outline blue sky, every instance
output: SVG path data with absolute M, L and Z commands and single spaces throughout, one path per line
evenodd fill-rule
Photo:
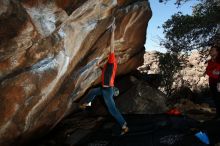
M 191 1 L 186 3 L 178 8 L 176 7 L 178 6 L 174 5 L 174 0 L 172 0 L 166 3 L 167 4 L 159 3 L 159 0 L 149 0 L 153 14 L 153 15 L 149 22 L 147 30 L 147 38 L 145 46 L 146 50 L 146 51 L 150 51 L 155 50 L 162 52 L 165 52 L 165 49 L 160 47 L 159 44 L 159 37 L 163 38 L 163 29 L 162 27 L 158 28 L 158 26 L 162 26 L 162 25 L 167 19 L 171 18 L 171 15 L 179 11 L 180 11 L 184 14 L 191 14 L 192 12 L 192 6 L 196 4 L 197 1 L 195 0 L 191 0 Z

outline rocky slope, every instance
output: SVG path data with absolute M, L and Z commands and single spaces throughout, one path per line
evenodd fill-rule
M 62 0 L 1 0 L 0 3 L 0 116 L 0 145 L 5 146 L 14 144 L 18 145 L 31 138 L 46 132 L 53 128 L 59 121 L 74 110 L 75 106 L 74 102 L 80 99 L 87 89 L 93 85 L 99 83 L 101 70 L 96 66 L 97 62 L 105 63 L 109 49 L 109 43 L 111 32 L 108 28 L 112 20 L 112 16 L 116 16 L 116 34 L 115 38 L 116 52 L 119 64 L 117 74 L 125 74 L 133 70 L 142 63 L 147 24 L 151 16 L 151 10 L 147 1 L 139 0 Z
M 173 87 L 174 89 L 178 89 L 182 87 L 186 87 L 189 88 L 194 91 L 200 91 L 200 90 L 208 87 L 208 76 L 204 75 L 207 64 L 207 60 L 210 58 L 208 58 L 197 51 L 192 51 L 192 53 L 188 55 L 185 59 L 186 62 L 184 63 L 183 67 L 175 76 L 175 82 L 173 83 Z M 159 74 L 160 72 L 160 70 L 158 66 L 159 60 L 159 52 L 146 52 L 144 56 L 144 65 L 141 67 L 140 68 L 141 71 L 146 73 L 149 74 Z

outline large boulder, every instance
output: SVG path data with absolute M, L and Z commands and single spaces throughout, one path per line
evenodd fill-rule
M 114 97 L 116 104 L 116 105 L 120 111 L 124 114 L 161 114 L 167 112 L 169 109 L 167 105 L 168 98 L 167 98 L 165 94 L 150 85 L 143 79 L 139 77 L 135 77 L 138 75 L 134 72 L 123 77 L 119 77 L 116 81 L 116 82 L 115 86 L 119 89 L 120 93 L 120 95 L 116 97 Z M 109 115 L 109 113 L 102 97 L 101 96 L 96 98 L 92 104 L 92 110 L 90 111 L 96 115 Z
M 0 3 L 0 116 L 0 146 L 14 145 L 18 145 L 32 138 L 42 134 L 50 130 L 61 120 L 67 115 L 72 112 L 75 106 L 74 102 L 80 99 L 87 89 L 93 85 L 100 82 L 101 69 L 96 66 L 97 62 L 104 64 L 110 49 L 109 43 L 111 33 L 109 26 L 114 15 L 116 18 L 116 33 L 115 37 L 116 53 L 119 63 L 117 75 L 125 74 L 137 68 L 142 62 L 147 24 L 151 16 L 151 10 L 147 1 L 139 0 L 130 0 L 126 1 L 120 0 L 57 0 L 1 0 Z
M 127 91 L 123 93 L 118 97 L 117 104 L 119 108 L 119 110 L 126 114 L 159 114 L 164 113 L 168 111 L 167 103 L 167 99 L 166 95 L 157 89 L 151 86 L 146 82 L 138 79 L 133 76 L 130 76 L 130 78 L 126 80 L 130 80 L 133 84 Z

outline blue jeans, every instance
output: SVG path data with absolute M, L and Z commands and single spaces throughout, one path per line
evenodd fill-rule
M 121 114 L 116 107 L 113 97 L 113 87 L 97 87 L 99 88 L 95 88 L 91 90 L 90 91 L 87 96 L 85 100 L 86 103 L 89 103 L 93 101 L 96 96 L 100 96 L 102 95 L 104 99 L 105 103 L 107 106 L 108 110 L 110 113 L 122 127 L 126 122 Z

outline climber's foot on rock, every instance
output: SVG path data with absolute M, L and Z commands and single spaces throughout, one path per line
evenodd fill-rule
M 127 124 L 124 124 L 122 128 L 121 134 L 119 135 L 124 135 L 129 132 L 129 127 L 128 129 Z
M 85 110 L 86 109 L 88 104 L 84 103 L 85 104 L 80 104 L 79 107 L 81 110 Z

